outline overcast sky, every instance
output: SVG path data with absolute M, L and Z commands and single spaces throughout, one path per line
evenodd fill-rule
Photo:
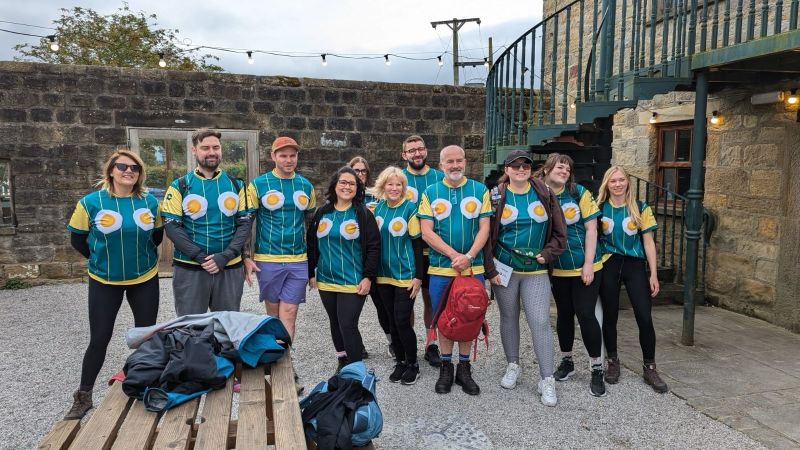
M 353 54 L 407 54 L 411 57 L 433 57 L 452 49 L 452 31 L 446 26 L 432 27 L 429 22 L 480 17 L 481 25 L 466 23 L 459 32 L 460 59 L 481 61 L 488 56 L 487 40 L 493 38 L 495 55 L 540 20 L 542 8 L 541 0 L 458 1 L 300 0 L 293 2 L 259 1 L 147 1 L 130 0 L 131 10 L 157 14 L 160 27 L 179 29 L 181 38 L 190 40 L 193 45 L 210 45 L 220 47 L 271 51 Z M 436 61 L 412 61 L 393 58 L 388 68 L 381 59 L 363 61 L 328 57 L 328 67 L 323 67 L 319 56 L 307 59 L 254 54 L 255 64 L 249 65 L 245 55 L 208 51 L 220 57 L 219 63 L 227 72 L 266 75 L 284 75 L 324 78 L 441 84 L 451 84 L 453 79 L 451 54 L 443 56 L 444 66 L 440 68 Z M 112 13 L 123 3 L 95 0 L 76 2 L 57 0 L 4 0 L 0 6 L 0 20 L 47 26 L 60 15 L 59 9 L 79 6 L 91 8 L 103 15 Z M 37 39 L 0 32 L 0 60 L 12 60 L 15 55 L 13 45 L 24 42 L 36 43 Z M 461 69 L 460 82 L 484 82 L 487 70 L 483 66 Z M 50 30 L 0 23 L 0 28 L 37 34 L 47 34 Z

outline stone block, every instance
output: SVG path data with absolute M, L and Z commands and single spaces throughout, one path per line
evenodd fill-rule
M 327 119 L 328 129 L 332 130 L 343 131 L 353 131 L 354 129 L 353 119 L 333 118 Z
M 334 104 L 339 103 L 340 99 L 340 94 L 338 91 L 332 90 L 327 90 L 324 94 L 324 98 L 325 102 Z
M 251 105 L 249 101 L 244 100 L 240 100 L 235 102 L 234 107 L 235 111 L 239 112 L 240 113 L 249 113 L 251 110 Z
M 60 110 L 56 112 L 56 119 L 59 123 L 66 124 L 71 124 L 76 122 L 77 118 L 77 111 L 73 110 Z
M 40 273 L 38 264 L 9 264 L 4 266 L 4 270 L 5 276 L 9 279 L 30 279 L 39 277 Z
M 748 182 L 747 172 L 739 168 L 713 167 L 708 167 L 706 171 L 705 184 L 705 188 L 708 192 L 721 193 L 741 192 L 741 187 Z
M 783 182 L 782 177 L 783 173 L 782 170 L 761 170 L 757 169 L 751 171 L 749 183 L 749 193 L 755 196 L 776 199 L 781 197 L 782 186 Z
M 280 129 L 284 127 L 285 121 L 283 117 L 278 115 L 274 115 L 270 117 L 270 126 L 274 129 Z
M 141 92 L 145 95 L 153 96 L 154 95 L 167 95 L 167 87 L 166 83 L 158 81 L 141 81 Z
M 125 95 L 131 95 L 137 93 L 137 85 L 136 81 L 132 80 L 111 80 L 107 82 L 107 88 L 108 92 L 112 94 Z
M 125 97 L 117 96 L 98 96 L 96 99 L 97 107 L 101 109 L 124 109 L 127 103 Z
M 763 281 L 771 285 L 775 285 L 777 277 L 777 263 L 774 261 L 762 260 L 756 261 L 755 278 L 758 280 Z
M 345 106 L 340 105 L 336 105 L 331 107 L 331 112 L 334 117 L 347 117 L 349 116 L 347 107 Z
M 389 119 L 402 119 L 404 116 L 402 107 L 396 107 L 387 107 L 383 108 L 383 117 Z
M 124 128 L 96 128 L 94 132 L 95 140 L 98 144 L 121 145 L 127 143 L 127 135 Z
M 168 90 L 168 95 L 171 97 L 181 97 L 185 96 L 186 91 L 185 86 L 181 83 L 173 82 L 169 83 Z
M 373 130 L 373 124 L 371 120 L 365 119 L 357 119 L 356 122 L 356 129 L 361 132 L 369 132 Z
M 723 194 L 712 193 L 706 192 L 703 199 L 703 203 L 704 207 L 712 209 L 723 208 L 727 207 L 727 196 Z
M 777 166 L 780 152 L 778 145 L 774 144 L 751 144 L 744 147 L 742 159 L 743 165 L 747 167 L 773 167 Z
M 765 143 L 771 143 L 780 144 L 784 143 L 790 134 L 785 127 L 776 127 L 762 126 L 759 131 L 758 136 L 758 142 Z
M 299 114 L 306 116 L 311 115 L 313 111 L 313 105 L 309 104 L 302 104 L 298 106 L 298 110 Z
M 358 101 L 359 96 L 357 91 L 343 91 L 341 94 L 341 99 L 342 103 L 349 104 L 359 104 L 359 99 Z
M 395 133 L 410 133 L 414 132 L 414 122 L 407 120 L 397 120 L 391 122 L 391 131 Z
M 283 94 L 283 90 L 273 87 L 259 87 L 257 91 L 257 95 L 259 99 L 266 100 L 276 101 L 281 99 Z
M 415 132 L 418 134 L 430 133 L 432 132 L 432 128 L 430 122 L 424 120 L 420 120 L 415 122 Z M 426 144 L 426 145 L 430 145 L 427 142 L 426 140 Z M 428 147 L 431 148 L 435 148 L 433 147 Z
M 748 276 L 754 272 L 754 259 L 736 254 L 720 251 L 715 254 L 711 261 L 711 265 L 709 267 L 709 272 L 715 269 L 725 271 L 731 274 L 736 274 L 740 276 Z
M 57 263 L 43 263 L 39 265 L 40 276 L 43 278 L 52 279 L 69 278 L 72 274 L 71 266 L 72 264 L 68 262 L 59 262 Z
M 756 233 L 759 238 L 764 239 L 769 241 L 773 241 L 778 238 L 779 222 L 777 218 L 773 217 L 763 217 L 758 219 Z
M 306 118 L 302 117 L 291 117 L 287 119 L 286 125 L 289 129 L 298 130 L 302 130 L 306 128 Z
M 445 111 L 445 120 L 464 120 L 465 118 L 465 113 L 463 109 L 448 109 L 446 110 Z
M 722 294 L 727 294 L 731 293 L 736 289 L 737 283 L 737 276 L 718 270 L 707 271 L 706 278 L 706 283 L 708 288 L 717 293 Z
M 742 147 L 739 145 L 728 145 L 730 146 L 720 145 L 719 148 L 717 161 L 717 165 L 729 167 L 738 167 L 741 165 L 742 155 Z
M 272 102 L 253 102 L 253 111 L 257 113 L 264 114 L 272 114 L 275 112 L 275 108 Z
M 27 118 L 26 110 L 16 109 L 0 109 L 0 122 L 26 122 Z
M 21 78 L 18 76 L 10 74 L 2 74 L 0 77 L 0 89 L 6 90 L 10 90 L 14 88 L 20 84 Z
M 772 243 L 755 242 L 750 239 L 747 239 L 743 236 L 738 245 L 737 253 L 742 256 L 748 257 L 754 260 L 757 259 L 765 259 L 775 261 L 778 255 L 778 247 Z
M 746 278 L 741 280 L 739 287 L 739 292 L 742 299 L 750 303 L 769 305 L 773 304 L 774 302 L 775 293 L 773 285 L 760 281 Z
M 325 123 L 324 119 L 320 118 L 309 118 L 308 121 L 307 127 L 311 130 L 324 130 L 325 128 Z
M 387 120 L 376 120 L 374 121 L 373 122 L 373 131 L 376 132 L 383 133 L 388 132 L 389 128 L 389 121 Z
M 449 106 L 449 96 L 445 95 L 432 95 L 431 98 L 431 104 L 433 107 L 446 108 Z
M 103 79 L 92 77 L 82 77 L 78 80 L 77 87 L 80 92 L 95 94 L 103 93 L 105 89 L 105 83 Z
M 306 94 L 305 90 L 299 89 L 287 89 L 284 94 L 285 100 L 293 102 L 304 102 L 306 99 Z
M 428 120 L 438 120 L 442 119 L 443 115 L 443 113 L 441 109 L 429 109 L 424 111 L 423 112 L 423 119 Z
M 67 100 L 67 106 L 74 107 L 82 108 L 91 107 L 95 104 L 92 96 L 81 94 L 75 94 L 69 96 Z
M 55 93 L 44 93 L 41 97 L 42 103 L 47 106 L 64 106 L 64 95 Z
M 88 125 L 110 125 L 113 121 L 113 117 L 111 112 L 103 110 L 90 110 L 82 110 L 79 115 L 82 123 Z
M 213 111 L 214 107 L 214 103 L 212 100 L 200 99 L 184 99 L 183 106 L 186 111 Z
M 205 84 L 198 82 L 194 82 L 192 83 L 187 83 L 185 86 L 187 93 L 186 95 L 192 97 L 202 97 L 207 95 L 207 90 Z

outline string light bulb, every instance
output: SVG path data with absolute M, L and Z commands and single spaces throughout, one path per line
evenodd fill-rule
M 50 44 L 49 46 L 51 50 L 55 52 L 59 50 L 60 46 L 59 45 L 56 41 L 56 36 L 54 35 L 50 35 L 46 37 L 50 40 Z
M 441 55 L 437 57 L 438 61 L 438 66 L 441 67 L 442 67 L 444 63 L 443 62 L 442 57 Z
M 385 64 L 386 66 L 390 66 L 391 65 L 391 61 L 389 59 L 389 55 L 387 54 L 384 55 L 385 60 Z
M 320 55 L 322 60 L 321 62 L 322 66 L 327 67 L 326 54 L 324 53 Z
M 247 64 L 254 64 L 254 60 L 252 56 L 252 51 L 247 51 L 246 53 L 248 58 L 247 62 L 249 63 Z
M 657 113 L 655 112 L 653 112 L 651 118 L 649 119 L 649 123 L 652 124 L 658 123 L 657 122 Z
M 718 111 L 714 110 L 710 119 L 710 123 L 713 125 L 720 125 L 722 122 L 722 117 L 719 115 Z
M 797 89 L 793 89 L 790 91 L 790 95 L 786 98 L 786 103 L 789 105 L 796 105 L 800 102 L 800 98 L 797 94 Z
M 167 65 L 166 61 L 164 59 L 164 53 L 159 53 L 159 60 L 158 65 L 162 68 L 166 67 Z
M 574 102 L 570 103 L 569 107 L 572 109 L 576 109 L 576 102 L 572 101 Z
M 488 57 L 485 57 L 484 60 L 484 67 L 488 69 L 490 66 L 488 59 Z

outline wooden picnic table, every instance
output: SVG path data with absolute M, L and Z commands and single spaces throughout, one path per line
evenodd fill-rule
M 62 420 L 57 423 L 38 445 L 40 449 L 263 449 L 272 444 L 278 450 L 307 448 L 294 380 L 294 372 L 288 350 L 276 363 L 241 370 L 241 387 L 239 395 L 238 419 L 232 418 L 233 377 L 229 378 L 225 387 L 160 413 L 146 411 L 141 401 L 130 398 L 122 390 L 120 382 L 114 382 L 109 388 L 104 399 L 84 425 L 78 420 Z

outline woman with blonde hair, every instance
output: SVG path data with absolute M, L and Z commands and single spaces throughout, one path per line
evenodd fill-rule
M 416 215 L 416 204 L 407 199 L 406 194 L 408 183 L 407 178 L 400 168 L 390 166 L 380 173 L 372 192 L 378 200 L 374 211 L 381 237 L 381 256 L 377 276 L 376 293 L 388 316 L 396 363 L 394 370 L 389 377 L 390 382 L 400 382 L 405 385 L 414 384 L 419 377 L 419 368 L 417 360 L 417 338 L 413 328 L 414 300 L 421 287 L 424 274 L 423 246 L 419 221 Z
M 652 210 L 645 202 L 637 200 L 630 187 L 630 177 L 622 167 L 613 166 L 606 171 L 599 190 L 598 201 L 602 214 L 601 225 L 601 240 L 603 251 L 603 269 L 600 293 L 603 309 L 603 319 L 602 330 L 608 358 L 605 380 L 610 384 L 618 383 L 620 368 L 617 352 L 617 338 L 616 327 L 618 318 L 620 286 L 624 282 L 639 330 L 639 339 L 643 355 L 643 378 L 656 392 L 663 393 L 668 391 L 667 385 L 660 377 L 656 369 L 655 358 L 656 337 L 651 314 L 651 298 L 659 293 L 659 282 L 657 278 L 656 249 L 653 234 L 657 226 Z M 651 273 L 648 278 L 647 267 Z
M 83 359 L 79 389 L 73 394 L 74 402 L 65 419 L 80 419 L 92 406 L 92 389 L 105 358 L 106 350 L 111 338 L 117 314 L 125 296 L 132 311 L 136 328 L 156 324 L 159 302 L 158 261 L 157 248 L 163 236 L 158 200 L 143 188 L 146 177 L 144 164 L 138 155 L 127 150 L 117 150 L 104 164 L 103 176 L 98 185 L 100 189 L 85 196 L 78 201 L 68 226 L 72 246 L 88 260 L 88 314 L 90 329 L 90 341 Z

